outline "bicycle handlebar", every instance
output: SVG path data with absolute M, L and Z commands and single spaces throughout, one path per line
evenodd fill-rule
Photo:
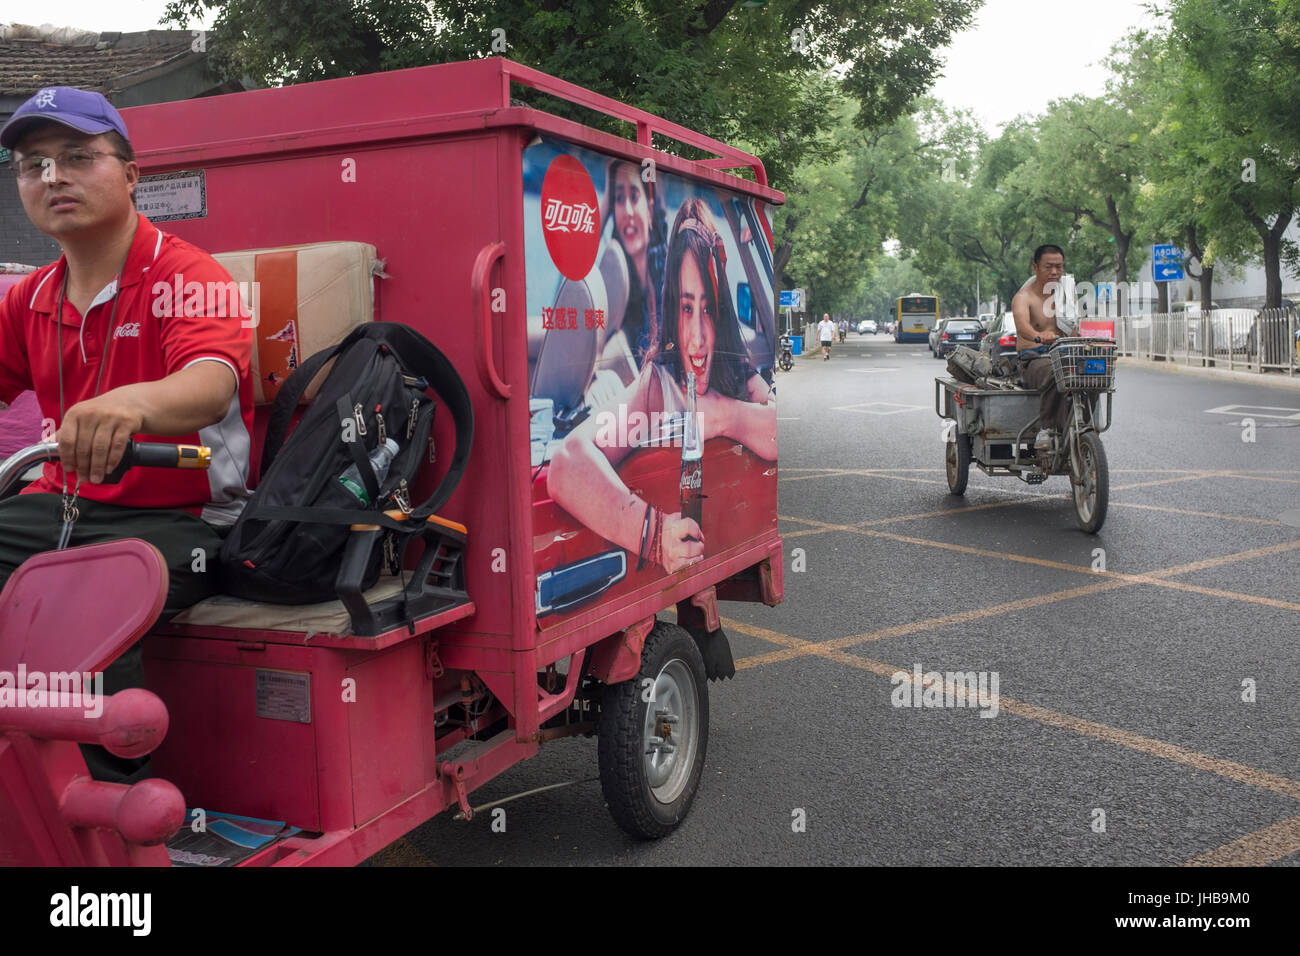
M 116 484 L 131 467 L 165 467 L 207 470 L 211 457 L 211 450 L 205 446 L 130 441 L 117 468 L 103 479 L 105 484 Z M 0 497 L 6 495 L 13 484 L 33 465 L 58 460 L 59 456 L 58 443 L 45 442 L 22 449 L 0 464 Z
M 210 464 L 211 450 L 205 446 L 130 441 L 117 468 L 104 478 L 104 483 L 113 484 L 118 482 L 131 467 L 145 467 L 195 469 L 206 470 Z

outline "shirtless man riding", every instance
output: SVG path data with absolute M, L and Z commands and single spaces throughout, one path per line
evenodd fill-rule
M 1017 335 L 1016 345 L 1021 365 L 1022 378 L 1028 388 L 1043 389 L 1040 407 L 1040 429 L 1034 445 L 1041 452 L 1050 448 L 1052 426 L 1063 432 L 1067 424 L 1068 408 L 1055 384 L 1050 357 L 1046 356 L 1047 347 L 1063 334 L 1056 321 L 1053 293 L 1064 272 L 1064 253 L 1057 245 L 1045 244 L 1036 249 L 1033 258 L 1033 275 L 1012 298 L 1012 309 Z

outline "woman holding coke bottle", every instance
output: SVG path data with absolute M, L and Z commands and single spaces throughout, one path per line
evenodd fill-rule
M 662 322 L 639 377 L 607 407 L 596 412 L 569 435 L 549 463 L 548 492 L 554 500 L 580 522 L 637 557 L 637 567 L 655 563 L 671 573 L 703 559 L 708 541 L 699 516 L 691 517 L 707 487 L 701 454 L 708 438 L 726 437 L 739 442 L 765 460 L 776 460 L 776 406 L 774 392 L 750 364 L 730 295 L 723 242 L 703 198 L 690 198 L 679 209 L 671 230 L 662 297 Z M 653 421 L 666 414 L 682 419 L 682 428 L 673 432 L 674 444 L 680 435 L 684 455 L 679 497 L 672 510 L 632 494 L 615 470 L 636 446 L 610 439 L 612 431 L 626 437 L 628 428 L 602 428 L 611 410 L 626 422 L 635 415 Z

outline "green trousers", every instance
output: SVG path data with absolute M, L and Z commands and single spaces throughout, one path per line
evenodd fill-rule
M 73 547 L 127 538 L 141 538 L 159 549 L 169 570 L 169 586 L 161 619 L 165 620 L 219 590 L 217 553 L 222 541 L 222 532 L 187 512 L 167 510 L 138 510 L 83 500 L 77 502 L 79 513 L 68 547 Z M 62 522 L 61 496 L 55 494 L 40 493 L 14 496 L 0 501 L 0 588 L 27 557 L 56 548 Z M 99 746 L 82 745 L 82 751 L 93 778 L 118 782 L 133 782 L 148 775 L 148 758 L 130 759 L 116 757 Z M 104 692 L 109 695 L 129 687 L 144 687 L 142 643 L 138 642 L 104 670 Z M 194 549 L 204 551 L 204 561 L 199 563 Z

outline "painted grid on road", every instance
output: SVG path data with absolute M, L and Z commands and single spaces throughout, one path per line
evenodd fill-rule
M 808 526 L 781 536 L 786 540 L 838 531 L 998 560 L 1023 563 L 1081 574 L 1098 580 L 1088 584 L 829 640 L 811 641 L 726 618 L 723 626 L 782 648 L 736 661 L 737 671 L 815 656 L 888 678 L 909 669 L 845 652 L 848 648 L 993 617 L 1127 587 L 1153 587 L 1300 612 L 1300 603 L 1173 581 L 1175 577 L 1258 558 L 1300 551 L 1299 539 L 1138 574 L 1100 570 L 1088 566 L 875 530 L 883 526 L 959 513 L 1019 506 L 1038 499 L 1067 501 L 1067 495 L 1005 489 L 1010 497 L 1003 501 L 839 524 L 781 514 L 781 520 Z M 1001 698 L 1002 711 L 1191 767 L 1300 801 L 1300 781 L 1131 732 L 1021 701 Z M 1300 818 L 1299 814 L 1184 861 L 1185 866 L 1265 865 L 1300 851 Z M 1143 469 L 1126 473 L 1160 474 L 1166 477 L 1112 485 L 1111 492 L 1225 477 L 1236 479 L 1300 484 L 1297 472 Z M 781 482 L 842 478 L 849 475 L 947 486 L 944 479 L 921 477 L 941 469 L 898 469 L 784 468 Z M 1286 527 L 1284 521 L 1111 500 L 1110 508 L 1131 507 L 1200 518 Z

